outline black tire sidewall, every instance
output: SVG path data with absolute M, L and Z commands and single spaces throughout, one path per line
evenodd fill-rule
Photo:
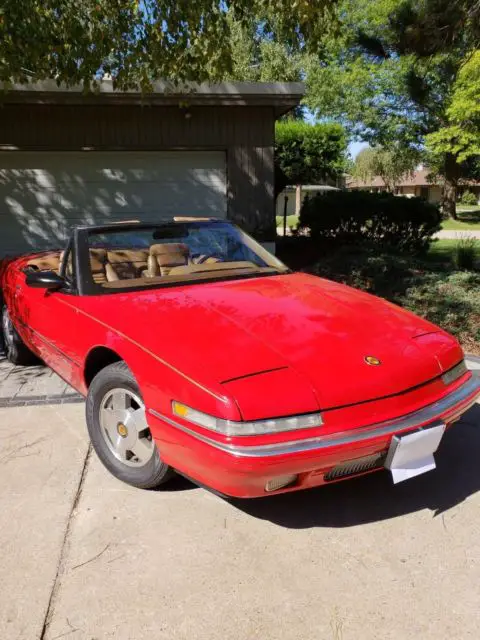
M 13 364 L 18 365 L 26 365 L 38 363 L 38 359 L 32 351 L 26 346 L 16 330 L 11 319 L 7 306 L 4 304 L 2 308 L 2 327 L 1 325 L 4 350 L 6 358 Z M 7 340 L 7 336 L 3 332 L 5 314 L 8 318 L 8 321 L 13 329 L 13 338 L 11 342 Z
M 157 447 L 148 463 L 141 467 L 131 467 L 124 464 L 115 457 L 108 447 L 102 434 L 99 419 L 99 413 L 101 402 L 109 390 L 116 388 L 122 388 L 132 392 L 143 399 L 138 385 L 134 377 L 124 362 L 117 362 L 106 367 L 97 374 L 90 385 L 86 402 L 86 418 L 89 435 L 94 449 L 104 466 L 116 477 L 122 481 L 135 487 L 147 489 L 154 488 L 167 481 L 172 475 L 172 469 L 161 460 Z

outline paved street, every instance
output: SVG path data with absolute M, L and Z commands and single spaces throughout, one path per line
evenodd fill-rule
M 315 490 L 273 498 L 229 503 L 180 478 L 165 491 L 145 492 L 123 485 L 108 474 L 88 448 L 82 404 L 8 407 L 0 409 L 0 539 L 2 554 L 0 569 L 0 637 L 10 640 L 101 640 L 111 638 L 122 640 L 247 640 L 258 639 L 318 640 L 478 638 L 480 622 L 480 472 L 480 405 L 475 406 L 446 436 L 437 457 L 438 470 L 395 487 L 385 472 Z

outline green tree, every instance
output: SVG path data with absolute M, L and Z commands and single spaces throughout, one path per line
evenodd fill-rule
M 459 71 L 467 54 L 480 40 L 480 3 L 466 0 L 340 0 L 338 7 L 338 16 L 341 26 L 338 36 L 326 38 L 323 59 L 309 62 L 307 102 L 321 117 L 331 117 L 343 122 L 351 133 L 375 145 L 411 149 L 421 149 L 427 135 L 438 131 L 448 124 L 447 110 Z M 461 178 L 463 168 L 452 151 L 444 151 L 440 168 L 444 181 L 443 207 L 445 212 L 455 217 L 456 182 Z
M 427 146 L 435 156 L 442 156 L 448 153 L 454 155 L 459 163 L 475 158 L 480 156 L 480 48 L 472 53 L 467 55 L 466 59 L 460 70 L 453 86 L 449 102 L 446 111 L 447 121 L 446 125 L 437 131 L 426 136 Z
M 232 71 L 232 36 L 230 14 L 239 25 L 262 24 L 262 32 L 272 41 L 262 54 L 266 60 L 281 41 L 291 50 L 315 48 L 330 18 L 333 0 L 278 0 L 274 3 L 269 0 L 2 0 L 0 7 L 0 80 L 5 83 L 37 81 L 54 78 L 60 83 L 71 84 L 82 83 L 88 90 L 96 78 L 106 72 L 111 75 L 116 86 L 122 88 L 140 87 L 148 90 L 153 79 L 196 80 L 217 79 Z
M 302 77 L 302 55 L 295 46 L 290 46 L 285 40 L 279 41 L 272 37 L 272 32 L 261 25 L 255 17 L 241 21 L 235 18 L 234 11 L 228 11 L 227 20 L 231 36 L 231 52 L 232 57 L 231 68 L 225 75 L 225 79 L 256 82 L 299 81 Z
M 361 180 L 366 181 L 376 176 L 381 177 L 388 191 L 393 192 L 401 179 L 413 172 L 419 161 L 420 157 L 420 152 L 415 149 L 403 148 L 397 148 L 387 149 L 379 147 L 375 148 L 369 148 L 361 150 L 355 160 L 353 171 L 353 175 Z
M 275 134 L 275 161 L 286 176 L 288 183 L 293 185 L 310 184 L 318 184 L 327 181 L 334 181 L 341 176 L 345 169 L 347 160 L 347 137 L 344 129 L 340 124 L 331 123 L 309 124 L 305 122 L 292 120 L 276 123 Z

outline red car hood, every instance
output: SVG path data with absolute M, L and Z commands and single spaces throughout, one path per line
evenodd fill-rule
M 95 297 L 95 316 L 122 332 L 205 386 L 221 386 L 235 397 L 239 378 L 252 378 L 251 394 L 255 391 L 255 374 L 276 370 L 275 381 L 283 367 L 290 379 L 296 377 L 294 388 L 305 385 L 313 392 L 321 409 L 341 406 L 396 394 L 436 377 L 459 361 L 463 355 L 456 341 L 433 325 L 383 300 L 333 282 L 303 274 L 284 275 L 128 293 L 115 296 L 120 311 L 112 322 L 112 296 Z M 369 366 L 364 359 L 368 356 L 379 358 L 380 366 Z M 241 409 L 242 400 L 236 397 Z

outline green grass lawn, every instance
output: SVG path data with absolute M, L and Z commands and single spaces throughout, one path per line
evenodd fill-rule
M 298 222 L 298 218 L 299 217 L 294 214 L 292 215 L 287 216 L 287 226 L 293 229 L 297 228 Z M 283 216 L 276 216 L 276 226 L 279 227 L 283 228 L 283 223 L 284 219 Z
M 458 220 L 449 219 L 442 221 L 442 229 L 449 230 L 480 230 L 480 207 L 471 207 L 457 206 L 457 212 Z
M 426 257 L 428 261 L 435 262 L 453 262 L 453 258 L 456 246 L 457 246 L 459 241 L 454 239 L 441 239 L 439 240 L 434 240 L 430 246 L 429 252 Z M 478 259 L 480 259 L 480 240 L 476 247 Z

